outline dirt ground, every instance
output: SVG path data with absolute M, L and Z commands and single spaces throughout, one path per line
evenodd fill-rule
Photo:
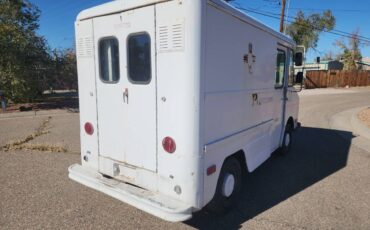
M 360 112 L 358 116 L 360 120 L 364 123 L 370 128 L 370 107 Z

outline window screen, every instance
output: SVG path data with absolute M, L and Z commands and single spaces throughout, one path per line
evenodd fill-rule
M 285 66 L 286 60 L 286 55 L 284 51 L 278 50 L 277 59 L 276 76 L 275 88 L 282 87 L 284 84 Z
M 150 43 L 150 39 L 149 35 L 145 33 L 131 35 L 128 40 L 128 72 L 129 78 L 133 83 L 140 84 L 148 84 L 151 79 L 151 56 Z
M 99 41 L 99 54 L 100 76 L 102 81 L 109 83 L 113 83 L 118 81 L 120 76 L 119 59 L 119 51 L 118 40 L 114 38 L 106 38 Z

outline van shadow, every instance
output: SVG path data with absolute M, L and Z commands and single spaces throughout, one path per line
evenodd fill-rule
M 202 211 L 195 213 L 193 219 L 184 223 L 199 229 L 239 229 L 244 222 L 273 207 L 281 202 L 334 173 L 346 166 L 351 140 L 354 137 L 351 132 L 307 127 L 301 127 L 294 132 L 292 149 L 286 156 L 280 156 L 275 154 L 255 171 L 247 175 L 244 181 L 242 198 L 236 207 L 227 214 L 220 216 L 216 216 L 211 214 L 206 211 Z

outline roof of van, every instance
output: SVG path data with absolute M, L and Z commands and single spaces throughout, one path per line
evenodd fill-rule
M 117 0 L 87 9 L 83 11 L 77 16 L 77 20 L 79 21 L 101 16 L 117 13 L 136 8 L 162 2 L 171 1 L 173 0 Z M 269 27 L 258 20 L 248 15 L 244 12 L 236 8 L 223 0 L 208 0 L 214 5 L 223 10 L 224 10 L 247 23 L 259 28 L 290 44 L 294 44 L 294 41 L 289 37 Z
M 136 8 L 161 2 L 172 1 L 170 0 L 116 0 L 111 2 L 110 2 L 87 9 L 80 12 L 78 16 L 77 15 L 77 20 L 79 21 L 91 18 L 105 15 L 112 14 Z

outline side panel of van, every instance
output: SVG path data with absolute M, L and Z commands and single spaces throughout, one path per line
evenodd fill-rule
M 230 14 L 210 1 L 207 7 L 206 45 L 205 78 L 205 112 L 204 116 L 205 128 L 204 138 L 205 154 L 205 168 L 216 165 L 217 172 L 204 178 L 204 200 L 205 204 L 213 198 L 218 179 L 224 160 L 230 155 L 240 150 L 244 151 L 248 170 L 253 171 L 266 160 L 270 157 L 271 153 L 279 147 L 280 136 L 283 129 L 284 117 L 283 109 L 284 79 L 280 86 L 276 86 L 276 65 L 279 39 L 263 30 Z
M 94 44 L 93 27 L 93 20 L 77 21 L 75 26 L 76 30 L 76 48 L 78 72 L 79 95 L 80 117 L 80 127 L 81 149 L 81 161 L 83 166 L 98 170 L 98 134 L 96 129 L 97 125 L 97 110 L 96 103 L 97 97 L 96 93 L 95 72 Z M 95 129 L 92 135 L 86 134 L 84 126 L 88 121 Z

